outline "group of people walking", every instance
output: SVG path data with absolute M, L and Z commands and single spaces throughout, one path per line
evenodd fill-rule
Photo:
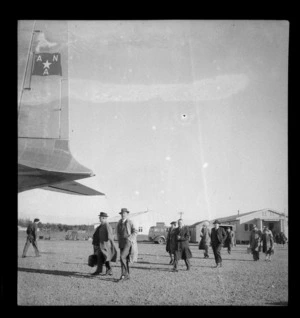
M 262 232 L 258 229 L 256 225 L 254 223 L 250 236 L 250 247 L 254 262 L 259 260 L 259 254 L 261 251 L 266 254 L 264 255 L 266 256 L 265 261 L 271 261 L 271 258 L 274 253 L 274 240 L 272 232 L 265 225 Z
M 210 245 L 212 247 L 215 259 L 216 264 L 215 268 L 222 267 L 222 262 L 221 251 L 222 247 L 227 247 L 229 255 L 231 252 L 231 248 L 234 242 L 234 235 L 230 228 L 227 229 L 227 233 L 220 225 L 220 223 L 217 219 L 214 223 L 214 227 L 210 230 L 208 227 L 209 223 L 204 221 L 200 234 L 200 238 L 199 249 L 204 251 L 204 258 L 209 258 L 208 250 Z M 177 271 L 177 263 L 179 259 L 184 259 L 188 270 L 190 267 L 189 259 L 193 256 L 188 246 L 189 242 L 190 234 L 188 226 L 182 226 L 182 222 L 181 218 L 178 222 L 178 226 L 176 229 L 176 221 L 171 222 L 171 227 L 168 233 L 167 239 L 166 250 L 170 255 L 171 260 L 170 263 L 174 265 L 173 271 Z
M 100 224 L 96 229 L 93 235 L 93 239 L 92 243 L 94 248 L 94 254 L 97 255 L 97 266 L 96 271 L 91 275 L 113 275 L 110 262 L 116 262 L 117 258 L 117 250 L 114 241 L 113 232 L 111 226 L 107 221 L 108 215 L 104 211 L 99 213 Z M 138 232 L 133 222 L 127 217 L 130 211 L 123 207 L 120 212 L 121 218 L 117 225 L 117 235 L 120 252 L 121 274 L 120 281 L 130 280 L 130 273 L 129 264 L 137 261 L 138 248 L 137 247 L 137 236 Z M 102 273 L 104 264 L 106 268 L 106 273 Z
M 108 215 L 104 212 L 100 212 L 99 216 L 100 224 L 96 229 L 93 235 L 92 243 L 95 257 L 97 258 L 96 265 L 96 271 L 90 275 L 113 275 L 111 262 L 117 262 L 117 249 L 114 242 L 114 237 L 112 228 L 107 221 Z M 138 248 L 137 247 L 137 237 L 138 231 L 133 222 L 128 218 L 129 210 L 123 207 L 119 213 L 121 217 L 117 225 L 117 238 L 120 251 L 121 273 L 120 281 L 130 280 L 130 264 L 137 261 Z M 168 232 L 166 243 L 166 250 L 170 256 L 170 265 L 173 265 L 172 272 L 178 272 L 178 261 L 184 260 L 188 272 L 191 267 L 190 260 L 192 257 L 192 253 L 189 247 L 190 231 L 188 226 L 184 225 L 183 220 L 179 219 L 170 223 L 171 226 Z M 201 229 L 200 238 L 199 249 L 204 251 L 204 258 L 209 258 L 208 250 L 211 245 L 216 263 L 215 268 L 222 267 L 221 248 L 226 247 L 229 254 L 235 241 L 234 232 L 229 228 L 225 231 L 218 220 L 213 221 L 214 227 L 210 230 L 208 226 L 210 222 L 204 222 Z M 266 257 L 266 261 L 271 261 L 271 257 L 274 252 L 274 239 L 272 233 L 265 225 L 262 232 L 254 224 L 250 236 L 250 247 L 254 261 L 258 261 L 261 248 Z M 26 257 L 26 253 L 30 244 L 32 244 L 34 248 L 36 256 L 40 256 L 36 241 L 37 231 L 37 225 L 40 219 L 34 219 L 34 222 L 29 225 L 27 229 L 27 238 L 23 252 L 22 257 Z M 103 270 L 104 265 L 106 269 L 105 274 Z

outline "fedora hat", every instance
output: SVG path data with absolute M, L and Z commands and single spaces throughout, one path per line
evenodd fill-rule
M 120 213 L 119 211 L 119 214 L 121 214 L 125 212 L 128 213 L 130 213 L 129 209 L 128 211 L 127 208 L 122 208 Z
M 37 222 L 41 221 L 37 218 L 33 220 L 35 221 L 33 222 Z
M 220 221 L 216 219 L 213 223 L 214 224 L 221 224 L 221 222 Z
M 174 221 L 169 224 L 175 224 L 176 226 L 176 221 Z
M 108 217 L 107 213 L 103 212 L 100 212 L 99 217 Z

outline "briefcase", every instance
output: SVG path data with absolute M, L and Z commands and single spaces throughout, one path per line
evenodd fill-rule
M 97 255 L 93 254 L 89 256 L 88 259 L 88 266 L 93 267 L 96 265 L 97 265 Z

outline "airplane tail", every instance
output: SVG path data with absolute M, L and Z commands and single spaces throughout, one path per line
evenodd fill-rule
M 18 114 L 18 136 L 19 192 L 35 188 L 54 186 L 52 190 L 59 190 L 58 183 L 62 189 L 64 181 L 70 185 L 70 181 L 90 177 L 94 175 L 92 171 L 76 161 L 72 155 L 69 146 L 69 105 L 68 60 L 68 30 L 67 21 L 19 21 L 19 61 L 18 69 L 19 75 L 18 91 L 19 95 Z M 85 194 L 104 194 L 94 190 L 92 191 L 81 191 Z M 27 60 L 20 55 L 27 50 Z M 79 190 L 80 184 L 76 183 L 76 189 Z

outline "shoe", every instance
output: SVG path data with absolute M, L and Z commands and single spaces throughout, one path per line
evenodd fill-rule
M 171 259 L 169 263 L 169 264 L 173 264 L 173 260 Z
M 22 255 L 22 258 L 26 258 L 26 256 L 24 255 Z
M 128 280 L 130 279 L 129 275 L 122 275 L 119 280 L 119 281 L 123 281 Z
M 108 269 L 105 274 L 106 275 L 110 275 L 110 277 L 113 273 L 112 274 L 112 269 Z
M 217 265 L 213 267 L 215 268 L 220 268 L 222 266 L 220 264 L 215 264 Z
M 100 275 L 103 273 L 99 271 L 95 271 L 95 272 L 90 275 L 97 276 L 95 275 Z
M 190 271 L 190 267 L 187 267 L 187 271 Z
M 173 267 L 172 272 L 178 272 L 178 269 L 174 268 Z

